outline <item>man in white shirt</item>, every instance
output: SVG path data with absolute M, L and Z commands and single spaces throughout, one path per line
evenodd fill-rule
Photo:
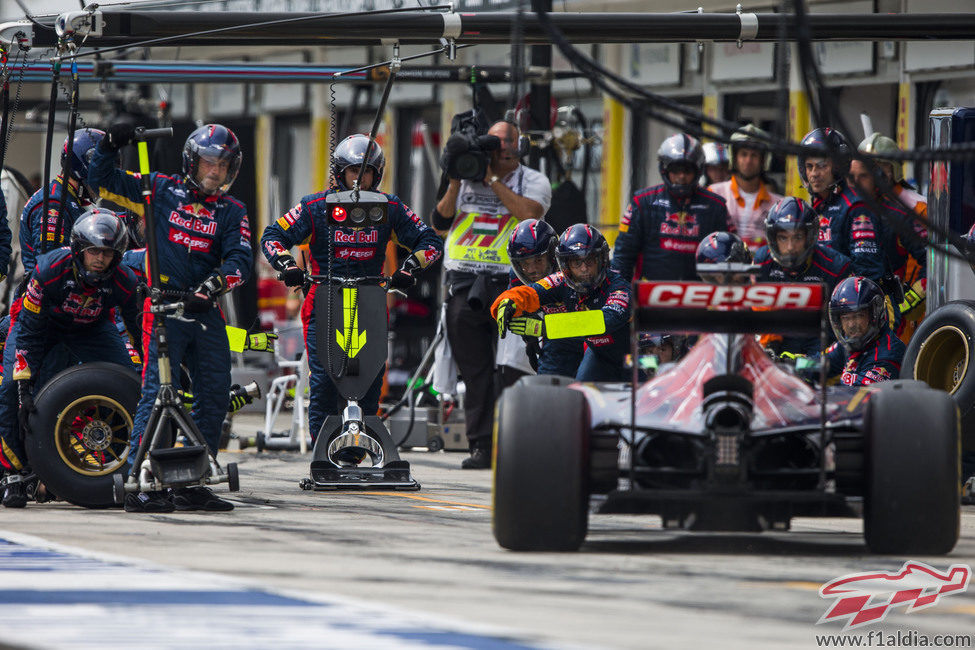
M 488 310 L 496 297 L 507 288 L 510 263 L 507 252 L 507 241 L 519 220 L 543 218 L 551 203 L 551 184 L 543 174 L 520 164 L 519 133 L 516 125 L 501 120 L 490 127 L 487 134 L 500 139 L 500 146 L 493 152 L 483 180 L 463 180 L 451 178 L 447 190 L 436 206 L 432 218 L 434 228 L 447 235 L 444 262 L 449 290 L 447 300 L 447 337 L 465 387 L 464 411 L 471 456 L 463 461 L 462 467 L 468 469 L 490 468 L 494 406 L 501 387 L 524 373 L 495 380 L 497 327 Z
M 731 143 L 732 179 L 727 181 L 710 185 L 708 189 L 725 199 L 730 218 L 737 225 L 737 231 L 750 250 L 755 251 L 765 243 L 765 232 L 764 223 L 770 209 L 783 196 L 773 193 L 763 179 L 762 175 L 768 169 L 770 158 L 765 141 L 758 137 L 769 138 L 768 134 L 751 123 L 732 134 Z

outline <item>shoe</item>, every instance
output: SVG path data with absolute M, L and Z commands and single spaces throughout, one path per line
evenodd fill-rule
M 463 460 L 461 464 L 462 469 L 491 469 L 491 450 L 480 448 L 473 448 L 470 457 Z
M 25 484 L 21 482 L 12 483 L 7 486 L 2 499 L 2 506 L 9 508 L 25 508 L 27 503 L 27 496 Z
M 173 512 L 175 508 L 172 500 L 167 491 L 154 491 L 150 492 L 127 493 L 124 502 L 124 510 L 127 512 L 144 513 L 166 513 Z
M 972 476 L 964 483 L 962 492 L 961 503 L 963 505 L 975 505 L 975 476 Z
M 219 498 L 208 488 L 200 486 L 200 487 L 181 488 L 176 490 L 173 499 L 174 508 L 179 511 L 231 511 L 235 508 L 232 502 Z

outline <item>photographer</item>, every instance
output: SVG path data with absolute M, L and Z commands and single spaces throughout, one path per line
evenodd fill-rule
M 475 126 L 459 129 L 448 141 L 442 164 L 450 177 L 449 186 L 432 213 L 432 223 L 439 233 L 447 233 L 444 267 L 447 272 L 447 337 L 466 389 L 464 404 L 466 429 L 472 456 L 461 463 L 464 469 L 484 469 L 490 466 L 494 406 L 499 388 L 495 382 L 495 349 L 498 329 L 487 308 L 507 287 L 510 264 L 506 248 L 511 232 L 521 220 L 543 218 L 551 203 L 551 186 L 544 174 L 520 164 L 519 132 L 516 125 L 500 120 L 487 129 L 487 137 L 477 135 Z M 502 383 L 509 383 L 518 377 L 502 377 Z M 483 174 L 477 162 L 486 158 Z

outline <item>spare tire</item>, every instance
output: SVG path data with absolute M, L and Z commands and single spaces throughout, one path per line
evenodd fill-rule
M 57 374 L 40 389 L 35 397 L 36 412 L 31 415 L 25 445 L 31 467 L 49 491 L 76 505 L 93 508 L 115 506 L 112 491 L 113 474 L 122 472 L 131 449 L 129 443 L 134 416 L 141 392 L 140 376 L 131 369 L 112 363 L 96 362 L 74 366 Z
M 955 400 L 960 412 L 963 447 L 967 450 L 975 449 L 975 301 L 951 301 L 928 315 L 915 332 L 908 345 L 902 365 L 901 378 L 921 380 L 931 387 L 949 393 Z

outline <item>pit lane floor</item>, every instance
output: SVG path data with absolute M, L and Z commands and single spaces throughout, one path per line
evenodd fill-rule
M 0 646 L 59 648 L 277 648 L 582 647 L 631 648 L 719 647 L 724 648 L 817 648 L 816 635 L 843 634 L 842 623 L 815 624 L 834 603 L 819 596 L 820 585 L 845 574 L 870 570 L 896 571 L 908 559 L 924 561 L 940 571 L 955 563 L 975 566 L 975 507 L 964 507 L 962 538 L 952 555 L 942 558 L 869 556 L 862 540 L 859 520 L 799 519 L 788 533 L 713 534 L 664 531 L 657 517 L 593 516 L 586 544 L 578 554 L 518 554 L 499 549 L 490 531 L 490 472 L 459 470 L 462 453 L 405 452 L 423 489 L 419 492 L 303 492 L 297 482 L 307 474 L 310 455 L 248 450 L 224 453 L 223 462 L 239 462 L 242 490 L 231 497 L 239 507 L 232 513 L 127 514 L 118 510 L 90 511 L 59 502 L 0 512 Z M 884 622 L 850 632 L 855 636 L 875 631 L 965 635 L 975 646 L 975 587 L 911 614 L 902 606 L 893 608 Z M 239 415 L 234 429 L 245 437 L 260 426 L 256 415 Z

